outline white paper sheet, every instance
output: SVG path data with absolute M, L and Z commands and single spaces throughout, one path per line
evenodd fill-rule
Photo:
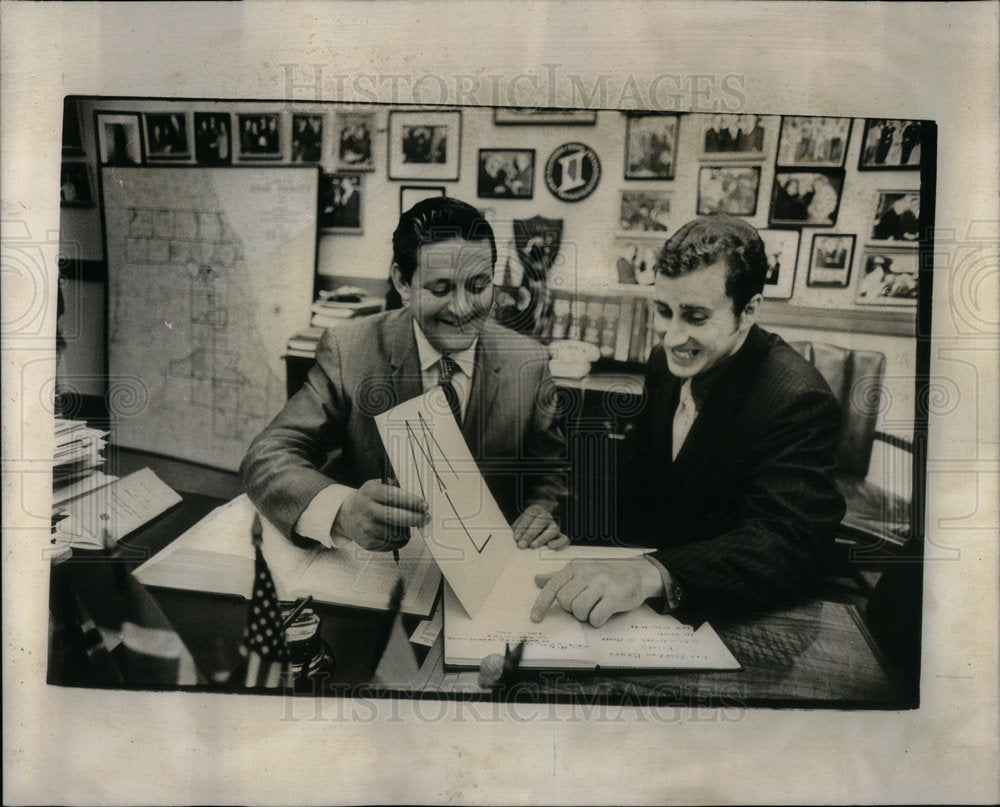
M 431 522 L 420 530 L 426 544 L 456 596 L 469 615 L 476 616 L 515 549 L 512 532 L 483 478 L 440 391 L 433 389 L 376 417 L 376 422 L 400 487 L 427 499 Z

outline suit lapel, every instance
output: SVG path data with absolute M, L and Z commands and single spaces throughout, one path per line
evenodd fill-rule
M 417 349 L 414 335 L 412 313 L 407 309 L 386 333 L 386 344 L 396 405 L 422 394 L 422 382 Z
M 476 353 L 476 364 L 472 380 L 469 397 L 461 429 L 467 443 L 474 456 L 482 456 L 482 439 L 485 429 L 485 424 L 489 421 L 494 403 L 499 387 L 499 377 L 500 369 L 499 352 L 494 340 L 488 333 L 482 333 Z

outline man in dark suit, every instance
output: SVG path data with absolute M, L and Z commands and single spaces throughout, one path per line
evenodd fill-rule
M 291 539 L 309 538 L 329 547 L 344 547 L 352 541 L 370 550 L 398 549 L 408 538 L 407 528 L 427 523 L 427 502 L 383 481 L 390 467 L 373 417 L 440 384 L 495 499 L 512 526 L 519 547 L 567 544 L 554 518 L 565 496 L 565 441 L 555 418 L 555 390 L 543 346 L 490 320 L 496 247 L 492 230 L 473 207 L 453 199 L 438 197 L 420 202 L 402 215 L 393 237 L 392 282 L 406 305 L 401 309 L 365 318 L 325 332 L 305 385 L 252 443 L 239 471 L 249 496 L 260 511 Z
M 764 608 L 811 594 L 827 570 L 835 530 L 844 512 L 844 502 L 831 479 L 840 414 L 838 404 L 820 374 L 778 337 L 755 325 L 767 266 L 764 246 L 756 230 L 740 219 L 719 215 L 689 222 L 667 241 L 658 260 L 655 296 L 657 331 L 663 338 L 650 357 L 641 415 L 627 442 L 619 470 L 618 539 L 656 548 L 650 555 L 626 561 L 572 562 L 556 574 L 535 579 L 542 588 L 531 614 L 538 622 L 553 603 L 598 627 L 616 612 L 631 610 L 652 597 L 658 607 L 703 613 Z

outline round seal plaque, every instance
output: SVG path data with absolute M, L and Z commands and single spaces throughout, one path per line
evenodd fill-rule
M 548 158 L 545 168 L 545 182 L 549 191 L 560 200 L 570 202 L 582 200 L 592 193 L 600 180 L 601 172 L 600 161 L 595 151 L 587 145 L 575 141 L 558 147 Z

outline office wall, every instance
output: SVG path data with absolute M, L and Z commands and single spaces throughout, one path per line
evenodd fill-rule
M 703 153 L 704 128 L 711 115 L 680 115 L 675 176 L 670 180 L 624 180 L 626 116 L 615 110 L 599 110 L 594 125 L 497 125 L 492 108 L 461 109 L 461 152 L 457 182 L 389 180 L 387 169 L 389 109 L 357 106 L 345 111 L 369 111 L 374 114 L 373 171 L 361 173 L 362 229 L 361 234 L 319 233 L 316 270 L 325 285 L 360 277 L 376 288 L 387 276 L 391 258 L 390 237 L 400 211 L 400 187 L 406 185 L 444 186 L 447 193 L 488 209 L 504 252 L 512 237 L 511 220 L 539 215 L 564 221 L 560 264 L 555 270 L 570 288 L 613 293 L 618 280 L 616 265 L 622 190 L 669 191 L 671 229 L 697 215 L 699 169 L 708 166 L 756 166 L 761 172 L 755 213 L 744 217 L 757 228 L 767 228 L 781 117 L 761 116 L 765 134 L 761 159 L 719 160 Z M 880 421 L 888 431 L 909 434 L 914 408 L 912 385 L 915 357 L 912 308 L 855 304 L 856 285 L 880 190 L 919 190 L 919 171 L 858 171 L 865 121 L 853 120 L 844 165 L 845 179 L 835 226 L 800 228 L 792 296 L 786 300 L 767 300 L 761 314 L 764 322 L 787 336 L 884 351 L 892 401 Z M 280 102 L 120 99 L 81 99 L 80 103 L 83 155 L 63 159 L 88 162 L 95 182 L 98 162 L 94 126 L 94 112 L 164 113 L 173 112 L 282 113 L 284 164 L 290 159 L 291 112 L 324 114 L 324 145 L 320 165 L 324 171 L 336 171 L 334 145 L 337 116 L 344 108 L 334 104 L 289 104 Z M 85 324 L 86 340 L 67 352 L 67 370 L 84 379 L 85 393 L 98 394 L 104 352 L 90 349 L 103 340 L 102 279 L 75 279 L 66 286 L 68 315 Z M 482 148 L 527 148 L 535 151 L 532 199 L 477 199 L 478 150 Z M 546 188 L 543 175 L 546 159 L 558 147 L 573 140 L 591 146 L 600 157 L 602 174 L 594 193 L 579 202 L 561 202 Z M 855 234 L 850 283 L 846 288 L 812 287 L 806 283 L 814 234 Z M 99 207 L 63 208 L 61 237 L 83 260 L 103 261 Z M 178 164 L 194 163 L 194 155 Z

